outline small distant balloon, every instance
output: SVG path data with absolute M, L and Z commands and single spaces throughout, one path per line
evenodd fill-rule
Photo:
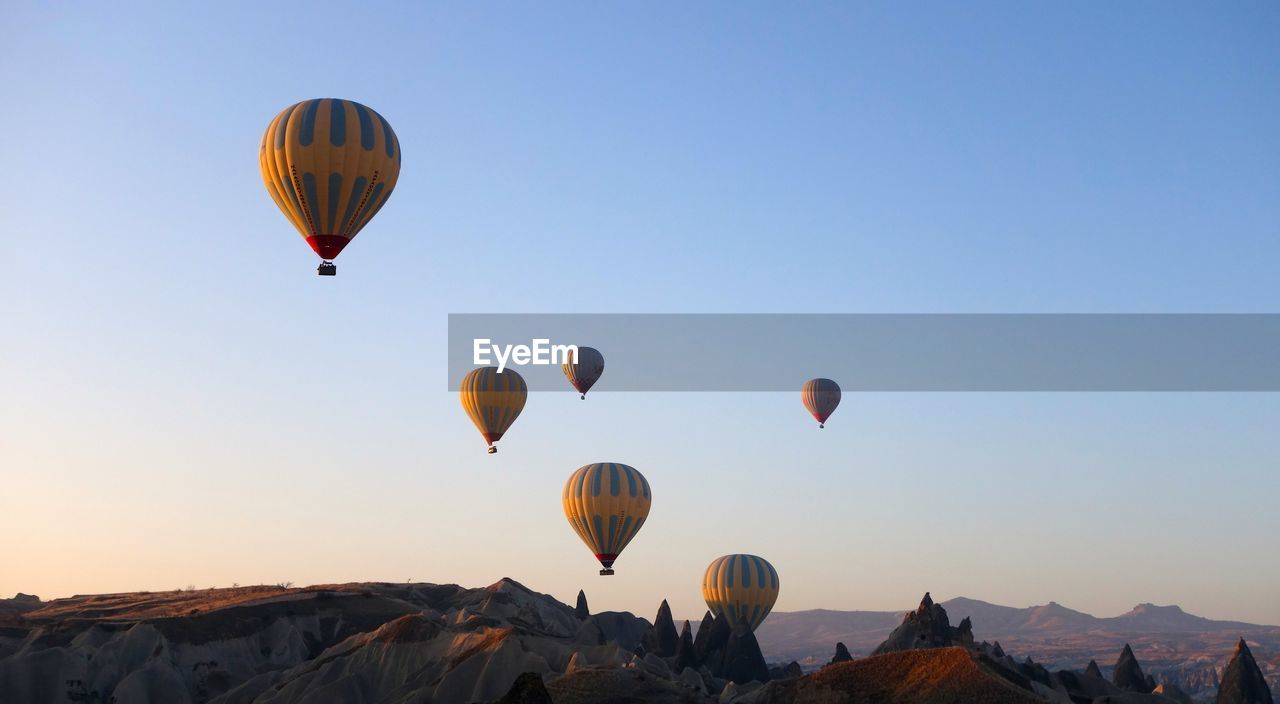
M 332 276 L 337 270 L 331 262 L 387 202 L 395 187 L 401 167 L 400 143 L 388 122 L 379 113 L 354 101 L 327 98 L 302 101 L 282 110 L 270 123 L 260 143 L 260 168 L 266 189 L 284 214 L 323 261 L 319 273 Z
M 803 403 L 808 410 L 819 423 L 819 428 L 824 428 L 826 421 L 836 409 L 841 399 L 841 391 L 839 386 L 835 381 L 824 378 L 813 378 L 803 384 L 801 395 Z
M 702 580 L 702 593 L 708 607 L 716 616 L 723 615 L 733 624 L 745 622 L 753 631 L 763 622 L 773 607 L 779 594 L 780 582 L 777 572 L 767 560 L 758 556 L 746 554 L 732 554 L 717 558 L 707 567 Z
M 525 380 L 517 373 L 509 368 L 499 372 L 497 366 L 474 369 L 464 377 L 460 384 L 460 401 L 464 410 L 479 430 L 488 445 L 488 452 L 492 454 L 498 452 L 494 444 L 500 440 L 521 412 L 527 400 L 528 390 Z
M 604 359 L 601 353 L 593 347 L 577 346 L 577 355 L 562 365 L 563 372 L 573 387 L 581 394 L 581 398 L 585 400 L 585 394 L 600 378 L 604 370 Z
M 566 482 L 562 494 L 563 511 L 570 524 L 603 567 L 601 575 L 614 575 L 612 567 L 618 556 L 643 526 L 650 511 L 652 500 L 649 483 L 639 471 L 625 464 L 607 462 L 586 465 L 575 471 Z

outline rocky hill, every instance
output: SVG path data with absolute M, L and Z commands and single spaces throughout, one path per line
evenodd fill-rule
M 1014 608 L 967 598 L 955 598 L 940 603 L 954 619 L 971 618 L 976 638 L 994 642 L 1055 669 L 1083 669 L 1092 659 L 1100 662 L 1104 674 L 1110 678 L 1117 654 L 1128 643 L 1148 674 L 1201 697 L 1214 695 L 1237 640 L 1242 636 L 1259 646 L 1258 663 L 1273 690 L 1280 686 L 1280 627 L 1209 619 L 1187 613 L 1178 607 L 1141 604 L 1121 616 L 1100 618 L 1054 603 L 1026 608 Z M 799 612 L 773 612 L 757 634 L 763 649 L 773 657 L 797 661 L 808 670 L 830 661 L 832 641 L 844 642 L 854 656 L 870 654 L 910 612 L 882 612 L 815 610 Z
M 838 702 L 914 703 L 935 702 L 983 702 L 989 704 L 1041 704 L 1046 700 L 1027 689 L 1010 682 L 962 647 L 947 647 L 941 649 L 894 652 L 828 666 L 810 676 L 785 682 L 769 683 L 750 699 L 756 704 L 794 704 Z
M 584 593 L 573 608 L 506 578 L 484 589 L 468 589 L 454 585 L 364 583 L 290 588 L 284 586 L 82 596 L 45 603 L 31 597 L 0 601 L 0 703 L 48 702 L 266 704 L 301 702 L 453 702 L 536 701 L 538 697 L 564 701 L 712 702 L 729 684 L 769 680 L 769 669 L 750 629 L 711 618 L 699 627 L 697 649 L 688 623 L 678 632 L 664 600 L 653 623 L 625 612 L 590 613 Z
M 648 623 L 629 614 L 604 614 L 579 620 L 573 608 L 507 579 L 483 589 L 465 589 L 455 585 L 355 584 L 318 586 L 301 589 L 267 587 L 72 597 L 20 611 L 0 609 L 5 619 L 0 635 L 0 702 L 166 702 L 275 703 L 309 701 L 490 701 L 505 695 L 522 672 L 563 673 L 603 664 L 628 664 Z
M 745 626 L 707 615 L 695 628 L 686 620 L 678 629 L 664 600 L 651 621 L 623 612 L 591 613 L 584 593 L 572 607 L 506 578 L 486 588 L 469 589 L 454 585 L 364 583 L 291 588 L 285 586 L 82 596 L 45 603 L 28 596 L 0 602 L 0 702 L 7 704 L 81 703 L 96 704 L 313 704 L 326 702 L 564 704 L 589 703 L 784 704 L 808 702 L 925 703 L 1133 702 L 1186 704 L 1190 700 L 1176 683 L 1151 677 L 1132 650 L 1124 649 L 1107 677 L 1099 667 L 1056 670 L 998 644 L 974 640 L 974 618 L 953 619 L 926 595 L 917 609 L 897 619 L 870 657 L 856 658 L 841 644 L 827 643 L 827 666 L 805 675 L 798 663 L 766 657 L 754 634 Z M 1224 671 L 1221 702 L 1271 702 L 1258 658 L 1242 640 Z

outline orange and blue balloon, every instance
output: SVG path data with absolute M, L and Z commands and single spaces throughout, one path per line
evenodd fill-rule
M 400 144 L 389 123 L 379 113 L 354 101 L 327 98 L 302 101 L 282 110 L 269 124 L 260 144 L 260 166 L 266 188 L 277 205 L 311 247 L 325 261 L 334 259 L 383 207 L 395 188 L 401 166 Z
M 733 554 L 717 558 L 707 567 L 702 580 L 702 593 L 708 608 L 718 616 L 723 615 L 734 625 L 744 622 L 753 630 L 764 621 L 776 602 L 780 588 L 780 582 L 777 572 L 767 560 L 758 556 L 746 554 Z
M 824 428 L 826 421 L 836 409 L 841 399 L 841 389 L 835 381 L 824 378 L 814 378 L 804 383 L 801 394 L 804 405 L 818 422 L 820 428 Z
M 492 454 L 498 452 L 494 444 L 501 439 L 522 411 L 527 400 L 528 390 L 525 380 L 517 373 L 509 368 L 500 372 L 493 366 L 472 370 L 461 381 L 459 390 L 461 405 L 466 413 L 480 431 L 488 446 L 488 453 Z
M 586 465 L 575 471 L 566 482 L 562 494 L 562 504 L 565 515 L 572 527 L 603 567 L 600 575 L 612 575 L 614 562 L 643 526 L 650 512 L 652 497 L 648 481 L 638 470 L 625 464 L 607 462 Z

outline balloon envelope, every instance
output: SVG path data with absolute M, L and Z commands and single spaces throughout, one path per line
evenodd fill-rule
M 499 373 L 496 367 L 483 367 L 471 371 L 462 380 L 460 386 L 460 400 L 464 410 L 479 430 L 489 446 L 491 454 L 497 450 L 491 446 L 502 437 L 522 411 L 527 399 L 527 384 L 519 374 L 509 368 Z
M 702 582 L 702 592 L 709 609 L 716 615 L 725 615 L 733 625 L 740 621 L 746 622 L 754 631 L 768 615 L 777 599 L 780 583 L 778 575 L 773 566 L 761 557 L 745 554 L 734 554 L 720 557 L 713 561 L 705 571 Z
M 562 502 L 565 515 L 572 527 L 607 571 L 621 552 L 635 536 L 643 525 L 649 513 L 652 501 L 649 483 L 639 471 L 625 464 L 609 462 L 585 465 L 574 472 L 565 483 L 562 495 Z
M 841 389 L 835 381 L 824 378 L 815 378 L 808 381 L 803 385 L 801 394 L 804 405 L 819 423 L 821 427 L 839 405 L 841 397 Z
M 591 347 L 579 346 L 574 361 L 564 363 L 562 369 L 564 374 L 574 388 L 585 398 L 585 393 L 598 381 L 604 370 L 604 358 L 599 351 Z
M 335 258 L 387 201 L 396 184 L 401 164 L 400 145 L 388 122 L 375 111 L 353 101 L 327 98 L 304 101 L 286 108 L 271 121 L 260 143 L 260 166 L 266 189 L 284 214 L 319 256 L 327 260 Z

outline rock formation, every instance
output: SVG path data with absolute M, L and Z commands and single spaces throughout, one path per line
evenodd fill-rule
M 582 645 L 603 645 L 611 641 L 604 632 L 599 622 L 595 619 L 588 617 L 589 618 L 581 622 L 581 626 L 574 638 L 574 643 Z
M 1170 607 L 1139 606 L 1124 616 L 1099 618 L 1055 604 L 1017 608 L 962 598 L 935 601 L 944 607 L 953 626 L 958 626 L 964 616 L 971 619 L 976 640 L 998 641 L 1007 652 L 1016 654 L 1019 662 L 1029 653 L 1042 663 L 1083 669 L 1090 659 L 1106 652 L 1104 675 L 1109 682 L 1112 666 L 1126 642 L 1138 656 L 1144 673 L 1153 675 L 1156 682 L 1174 684 L 1198 700 L 1214 700 L 1221 675 L 1240 636 L 1244 634 L 1276 700 L 1280 702 L 1280 625 L 1273 626 L 1207 619 Z M 796 612 L 774 612 L 755 633 L 762 649 L 772 662 L 795 659 L 808 668 L 829 662 L 835 642 L 841 640 L 856 657 L 872 652 L 902 622 L 905 611 L 850 611 L 815 609 Z M 920 602 L 919 593 L 910 609 Z
M 737 702 L 756 704 L 834 704 L 847 702 L 897 704 L 945 703 L 950 704 L 1045 704 L 1045 699 L 1033 691 L 1028 680 L 1017 683 L 990 669 L 987 657 L 965 648 L 950 647 L 933 649 L 916 649 L 862 658 L 827 667 L 799 678 L 772 682 Z
M 1179 704 L 1194 704 L 1193 699 L 1177 686 L 1169 683 L 1162 683 L 1153 689 L 1152 694 L 1162 696 Z
M 712 662 L 722 658 L 724 648 L 727 644 L 732 631 L 732 627 L 724 616 L 717 616 L 708 626 L 705 619 L 695 641 L 695 654 L 698 662 L 710 668 Z
M 1117 680 L 1137 689 L 1124 691 L 1102 678 L 1095 661 L 1083 671 L 1050 671 L 1030 658 L 1012 658 L 998 643 L 973 645 L 971 618 L 951 628 L 945 610 L 926 595 L 919 608 L 905 617 L 883 646 L 907 648 L 854 661 L 842 637 L 828 666 L 806 675 L 796 661 L 768 667 L 755 633 L 745 625 L 707 615 L 696 632 L 687 620 L 677 635 L 665 601 L 653 623 L 624 612 L 589 613 L 582 593 L 576 609 L 506 578 L 484 589 L 424 584 L 351 584 L 301 588 L 265 587 L 77 597 L 52 602 L 0 599 L 0 702 L 104 702 L 218 704 L 296 704 L 320 701 L 402 701 L 585 704 L 604 701 L 685 704 L 792 704 L 847 701 L 983 703 L 1004 702 L 1145 704 L 1187 702 L 1177 686 L 1202 697 L 1203 685 L 1186 686 L 1186 674 L 1149 663 L 1148 670 L 1164 683 L 1158 689 L 1127 647 L 1116 666 Z M 1222 679 L 1221 702 L 1274 704 L 1262 673 L 1269 661 L 1256 662 L 1243 642 Z M 1206 663 L 1196 682 L 1206 682 L 1217 673 Z
M 578 594 L 575 609 L 575 616 L 580 620 L 585 620 L 592 614 L 590 614 L 584 590 L 580 590 Z
M 678 673 L 682 672 L 686 667 L 697 667 L 698 663 L 691 630 L 690 622 L 686 620 L 683 625 L 674 659 L 673 670 Z
M 1068 670 L 1063 670 L 1052 673 L 1053 689 L 1066 692 L 1073 701 L 1091 701 L 1102 697 L 1119 694 L 1119 690 L 1102 677 L 1097 677 Z
M 769 681 L 799 678 L 803 675 L 803 670 L 797 661 L 792 661 L 784 666 L 769 667 Z
M 652 626 L 648 632 L 643 643 L 647 652 L 654 653 L 661 657 L 669 657 L 674 656 L 679 643 L 679 636 L 676 630 L 668 602 L 664 599 L 659 607 Z
M 625 650 L 632 651 L 641 643 L 650 626 L 648 622 L 627 612 L 613 612 L 608 611 L 592 614 L 584 624 L 595 624 L 603 634 L 606 641 L 612 643 Z
M 614 641 L 598 644 L 600 632 L 609 631 L 638 640 L 648 623 L 630 614 L 609 613 L 579 620 L 573 608 L 506 578 L 484 589 L 466 589 L 455 585 L 385 584 L 330 585 L 300 589 L 265 587 L 70 598 L 49 602 L 15 617 L 13 624 L 0 629 L 0 702 L 216 702 L 220 704 L 289 704 L 302 701 L 495 701 L 539 701 L 535 678 L 554 678 L 570 671 L 622 668 L 631 656 Z
M 769 678 L 769 670 L 757 641 L 749 626 L 744 623 L 732 627 L 726 617 L 718 615 L 706 630 L 701 649 L 694 645 L 696 661 L 715 677 L 741 684 L 752 681 L 766 682 Z
M 528 672 L 517 677 L 510 690 L 501 698 L 496 700 L 495 704 L 554 704 L 545 686 L 541 675 L 535 672 Z
M 960 638 L 959 629 L 951 628 L 945 609 L 932 601 L 930 594 L 926 593 L 915 611 L 907 613 L 902 624 L 898 627 L 872 653 L 879 654 L 915 649 L 948 647 L 956 643 Z M 968 640 L 972 643 L 972 634 L 970 625 Z
M 1019 669 L 1024 676 L 1047 687 L 1052 687 L 1052 678 L 1048 670 L 1043 666 L 1035 662 L 1032 658 L 1027 657 Z
M 1091 659 L 1085 669 L 1085 674 L 1092 677 L 1103 678 L 1102 674 L 1099 667 L 1094 659 Z
M 1241 638 L 1238 642 L 1232 658 L 1222 676 L 1216 700 L 1217 704 L 1274 704 L 1271 691 L 1245 640 Z
M 1116 663 L 1112 678 L 1112 682 L 1115 686 L 1124 691 L 1146 694 L 1151 692 L 1154 686 L 1149 683 L 1140 666 L 1129 644 L 1126 643 Z
M 703 652 L 705 648 L 705 639 L 709 634 L 711 627 L 714 622 L 714 617 L 709 610 L 705 612 L 704 616 L 695 632 L 694 638 L 695 652 Z
M 700 694 L 707 694 L 708 692 L 706 681 L 698 671 L 691 667 L 686 667 L 676 678 L 676 682 Z
M 974 639 L 971 618 L 966 616 L 960 623 L 956 630 L 955 639 L 958 644 L 967 647 L 972 647 L 974 644 Z
M 724 650 L 723 657 L 717 667 L 711 668 L 714 675 L 738 684 L 744 684 L 752 681 L 765 682 L 769 681 L 769 670 L 752 629 L 745 623 L 738 623 L 732 630 Z
M 11 599 L 0 599 L 0 628 L 8 627 L 10 618 L 18 617 L 22 614 L 39 609 L 44 606 L 38 596 L 26 594 L 19 592 Z M 4 649 L 0 644 L 0 654 Z
M 634 704 L 713 704 L 716 700 L 707 698 L 680 678 L 670 681 L 654 676 L 641 670 L 628 668 L 582 670 L 547 681 L 547 688 L 555 704 L 599 704 L 611 702 Z

